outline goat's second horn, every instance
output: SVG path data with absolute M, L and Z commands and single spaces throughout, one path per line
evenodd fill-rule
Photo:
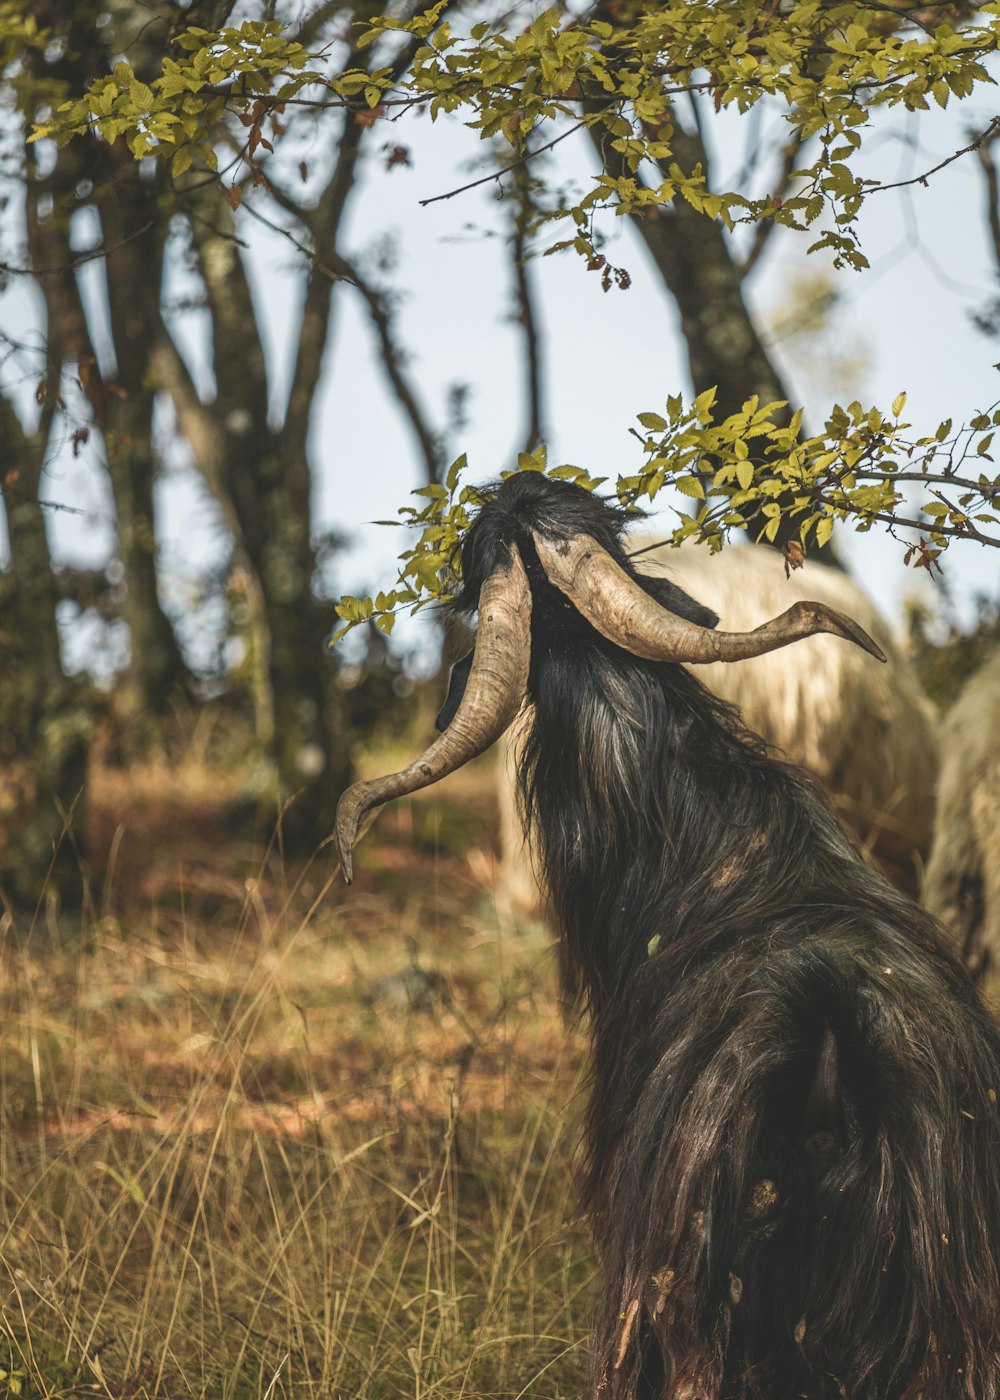
M 886 655 L 857 622 L 818 602 L 799 601 L 778 617 L 749 632 L 725 632 L 699 626 L 662 607 L 591 537 L 582 535 L 555 541 L 533 530 L 536 551 L 547 576 L 599 633 L 625 650 L 644 659 L 692 663 L 728 662 L 755 657 L 817 633 L 828 633 L 853 642 L 883 663 Z
M 524 567 L 516 546 L 511 545 L 509 561 L 494 570 L 481 589 L 474 656 L 466 688 L 453 720 L 422 756 L 405 769 L 385 777 L 357 782 L 345 791 L 338 803 L 334 839 L 345 881 L 352 881 L 352 848 L 361 833 L 366 815 L 390 800 L 424 788 L 468 762 L 495 742 L 512 722 L 525 697 L 530 659 L 531 593 Z

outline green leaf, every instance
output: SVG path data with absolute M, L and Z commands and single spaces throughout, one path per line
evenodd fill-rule
M 518 471 L 525 471 L 544 472 L 546 468 L 546 449 L 544 444 L 532 453 L 519 452 L 517 460 Z
M 445 481 L 446 488 L 451 493 L 455 492 L 461 473 L 468 468 L 467 454 L 463 453 L 453 461 L 447 470 Z
M 128 84 L 129 97 L 134 107 L 141 111 L 147 111 L 155 105 L 155 100 L 153 92 L 147 85 L 131 75 Z

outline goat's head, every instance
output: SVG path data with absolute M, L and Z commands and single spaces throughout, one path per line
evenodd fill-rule
M 335 839 L 345 879 L 352 880 L 351 849 L 378 809 L 388 801 L 426 787 L 480 754 L 504 733 L 531 692 L 533 668 L 542 664 L 549 648 L 569 640 L 582 629 L 599 634 L 616 647 L 648 661 L 693 664 L 748 659 L 823 631 L 851 641 L 884 662 L 886 656 L 856 622 L 819 603 L 799 601 L 778 617 L 746 633 L 717 631 L 717 617 L 667 580 L 643 577 L 631 564 L 622 543 L 628 513 L 576 486 L 531 473 L 516 474 L 483 493 L 484 502 L 462 545 L 462 589 L 455 608 L 479 615 L 474 653 L 456 669 L 439 725 L 443 732 L 419 759 L 398 773 L 354 784 L 343 794 L 338 807 Z

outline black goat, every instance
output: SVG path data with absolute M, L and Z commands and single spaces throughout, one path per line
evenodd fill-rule
M 717 618 L 666 581 L 636 575 L 621 545 L 625 514 L 575 487 L 523 473 L 490 490 L 463 546 L 462 612 L 480 611 L 475 656 L 444 734 L 406 772 L 350 788 L 337 816 L 343 870 L 365 815 L 387 799 L 429 784 L 495 740 L 527 697 L 535 709 L 518 782 L 559 926 L 566 981 L 584 993 L 593 1021 L 593 1084 L 587 1123 L 588 1168 L 585 1192 L 605 1277 L 588 1393 L 607 1400 L 996 1400 L 1000 1395 L 1000 1036 L 928 916 L 859 860 L 813 781 L 778 760 L 677 661 L 737 660 L 823 630 L 878 651 L 855 623 L 815 604 L 800 604 L 748 635 L 713 632 Z

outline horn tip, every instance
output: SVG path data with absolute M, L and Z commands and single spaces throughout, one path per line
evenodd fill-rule
M 886 654 L 863 627 L 852 618 L 824 604 L 813 602 L 802 605 L 803 611 L 800 616 L 810 618 L 810 629 L 831 633 L 853 643 L 880 662 L 886 663 L 888 659 Z
M 361 814 L 357 790 L 360 784 L 355 784 L 342 795 L 338 804 L 335 821 L 334 842 L 345 883 L 350 886 L 353 882 L 353 860 L 352 849 L 358 835 L 359 822 Z
M 353 882 L 353 857 L 350 844 L 344 841 L 342 834 L 339 830 L 334 841 L 337 852 L 341 871 L 345 882 L 349 887 Z
M 858 624 L 849 619 L 850 626 L 848 630 L 849 639 L 853 641 L 862 649 L 881 663 L 887 663 L 887 655 L 868 633 Z

